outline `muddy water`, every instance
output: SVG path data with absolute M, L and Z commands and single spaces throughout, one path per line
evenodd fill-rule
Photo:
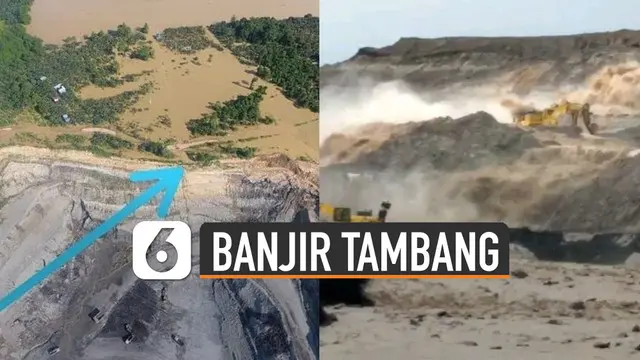
M 192 138 L 186 126 L 187 122 L 208 111 L 207 106 L 210 102 L 225 101 L 240 95 L 246 95 L 250 93 L 248 86 L 253 76 L 250 72 L 256 69 L 242 64 L 228 50 L 220 51 L 211 48 L 188 56 L 173 53 L 154 41 L 155 58 L 149 61 L 120 59 L 122 74 L 134 74 L 149 70 L 154 72 L 135 83 L 128 83 L 116 89 L 109 88 L 103 89 L 90 86 L 81 90 L 81 96 L 85 98 L 97 98 L 114 95 L 125 90 L 132 90 L 144 82 L 153 81 L 155 90 L 142 98 L 134 107 L 143 110 L 135 113 L 127 112 L 121 116 L 119 130 L 130 129 L 132 125 L 136 125 L 147 139 L 160 140 L 171 138 L 176 140 L 180 149 L 189 144 L 205 142 L 209 140 L 226 141 L 239 141 L 244 146 L 257 147 L 261 153 L 283 152 L 293 157 L 305 157 L 317 160 L 318 148 L 318 130 L 317 115 L 308 110 L 297 108 L 272 84 L 259 81 L 257 85 L 265 85 L 269 88 L 267 94 L 261 105 L 262 113 L 277 118 L 277 124 L 254 126 L 241 128 L 225 137 L 210 137 Z M 167 116 L 171 121 L 170 126 L 158 126 L 158 119 L 162 116 Z
M 133 127 L 147 139 L 158 140 L 175 139 L 178 148 L 185 148 L 194 143 L 209 141 L 235 141 L 244 146 L 255 146 L 260 153 L 283 152 L 293 157 L 318 158 L 318 128 L 317 115 L 305 109 L 295 108 L 274 85 L 259 81 L 257 85 L 268 85 L 268 93 L 261 106 L 262 112 L 278 119 L 276 124 L 241 128 L 225 137 L 212 137 L 192 138 L 186 127 L 188 121 L 208 111 L 207 106 L 209 102 L 224 101 L 249 92 L 248 85 L 253 77 L 251 73 L 254 68 L 243 65 L 228 51 L 209 49 L 187 56 L 171 52 L 156 42 L 152 41 L 156 57 L 149 61 L 119 59 L 122 74 L 150 73 L 134 83 L 128 83 L 116 89 L 103 89 L 90 86 L 79 90 L 83 98 L 100 98 L 136 88 L 145 82 L 154 82 L 154 90 L 143 98 L 133 107 L 139 110 L 123 114 L 117 124 L 110 125 L 110 130 L 128 138 L 134 135 Z M 152 33 L 170 27 L 189 25 L 205 25 L 232 17 L 271 16 L 279 18 L 318 13 L 318 0 L 280 0 L 276 1 L 242 0 L 231 1 L 213 0 L 36 0 L 32 10 L 31 32 L 49 42 L 58 42 L 68 36 L 79 36 L 96 30 L 112 28 L 124 22 L 134 27 L 148 22 Z M 22 123 L 7 133 L 33 131 L 52 140 L 58 132 L 42 129 L 31 123 Z M 169 126 L 157 124 L 162 116 L 171 119 Z M 80 128 L 73 128 L 72 132 L 82 133 Z M 72 128 L 64 127 L 68 133 Z
M 148 0 L 36 0 L 32 7 L 31 14 L 32 22 L 28 29 L 33 34 L 38 36 L 47 42 L 56 43 L 69 36 L 82 36 L 93 31 L 112 28 L 124 22 L 132 26 L 138 26 L 147 22 L 153 32 L 169 27 L 189 25 L 206 25 L 219 21 L 228 20 L 234 15 L 238 17 L 269 16 L 280 18 L 291 16 L 301 16 L 308 13 L 318 16 L 319 8 L 318 0 Z

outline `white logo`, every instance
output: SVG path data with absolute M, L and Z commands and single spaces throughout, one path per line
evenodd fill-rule
M 137 224 L 134 228 L 132 234 L 133 250 L 132 259 L 134 272 L 137 277 L 144 280 L 180 280 L 186 278 L 191 273 L 191 231 L 189 227 L 186 223 L 178 221 L 144 221 Z M 177 254 L 177 259 L 174 267 L 167 271 L 161 272 L 155 270 L 150 267 L 146 257 L 147 251 L 160 232 L 165 229 L 171 229 L 172 231 L 166 241 L 174 246 Z M 163 263 L 167 261 L 169 255 L 164 250 L 160 250 L 156 255 L 157 262 Z

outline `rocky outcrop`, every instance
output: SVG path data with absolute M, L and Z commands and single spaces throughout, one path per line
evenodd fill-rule
M 441 38 L 434 39 L 403 38 L 388 47 L 360 49 L 351 59 L 338 64 L 323 66 L 321 70 L 322 86 L 333 85 L 350 85 L 365 76 L 379 81 L 402 80 L 419 88 L 442 88 L 456 84 L 473 85 L 508 72 L 520 72 L 532 82 L 517 89 L 523 92 L 530 90 L 530 86 L 541 85 L 556 86 L 561 83 L 582 82 L 602 65 L 640 60 L 640 31 L 621 30 L 614 32 L 574 35 L 568 36 L 483 38 L 479 37 Z
M 498 123 L 491 115 L 485 112 L 478 112 L 458 119 L 440 118 L 414 124 L 410 131 L 392 137 L 373 150 L 363 154 L 349 163 L 349 167 L 381 171 L 392 170 L 409 171 L 419 167 L 422 171 L 435 170 L 445 171 L 477 169 L 487 165 L 504 165 L 517 159 L 530 149 L 542 147 L 540 143 L 532 134 L 521 129 Z M 342 152 L 357 151 L 357 141 L 353 149 L 345 148 Z
M 390 213 L 391 221 L 420 221 L 427 219 L 434 221 L 503 221 L 513 227 L 529 227 L 533 229 L 594 233 L 640 231 L 640 216 L 637 211 L 637 195 L 640 184 L 637 174 L 640 158 L 633 156 L 635 144 L 620 141 L 612 137 L 595 139 L 577 138 L 555 129 L 530 131 L 499 123 L 488 114 L 481 112 L 457 119 L 441 118 L 412 124 L 410 131 L 395 135 L 374 148 L 358 155 L 357 141 L 344 151 L 352 151 L 355 155 L 348 160 L 323 166 L 320 177 L 324 200 L 356 207 L 375 208 L 381 200 L 392 201 L 395 210 Z M 348 173 L 369 174 L 355 179 L 347 177 Z M 371 198 L 373 192 L 382 198 Z

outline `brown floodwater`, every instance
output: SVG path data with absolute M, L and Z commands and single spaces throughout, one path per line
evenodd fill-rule
M 319 0 L 125 0 L 36 0 L 32 6 L 31 15 L 32 21 L 28 28 L 29 32 L 51 43 L 56 43 L 70 36 L 80 37 L 94 31 L 114 28 L 124 22 L 131 26 L 140 26 L 147 22 L 154 33 L 168 27 L 196 25 L 206 25 L 220 21 L 229 20 L 234 14 L 237 18 L 264 16 L 283 18 L 291 16 L 301 16 L 309 13 L 317 16 L 319 12 Z
M 154 90 L 141 98 L 134 107 L 141 111 L 123 113 L 117 124 L 110 125 L 108 130 L 122 136 L 131 136 L 131 128 L 139 128 L 146 138 L 154 140 L 174 139 L 180 149 L 212 141 L 231 141 L 258 148 L 259 153 L 285 153 L 293 157 L 318 158 L 318 128 L 317 115 L 308 110 L 296 108 L 274 85 L 259 81 L 257 85 L 267 85 L 269 90 L 261 106 L 262 112 L 277 119 L 277 124 L 241 128 L 224 137 L 208 137 L 192 138 L 186 126 L 187 122 L 208 111 L 207 106 L 210 102 L 225 101 L 250 92 L 247 86 L 253 77 L 249 72 L 256 68 L 241 64 L 228 50 L 220 51 L 210 48 L 189 56 L 173 53 L 149 37 L 155 50 L 155 57 L 148 61 L 119 58 L 121 74 L 137 74 L 148 71 L 148 75 L 134 83 L 129 83 L 117 88 L 100 88 L 89 86 L 78 90 L 83 98 L 101 98 L 137 88 L 144 82 L 154 82 Z M 229 1 L 215 0 L 36 0 L 32 8 L 32 21 L 28 31 L 50 43 L 56 43 L 69 36 L 80 37 L 92 31 L 114 28 L 124 22 L 133 27 L 148 23 L 153 33 L 169 27 L 193 25 L 205 25 L 235 17 L 268 16 L 279 18 L 318 13 L 318 0 L 239 0 Z M 31 132 L 51 140 L 63 132 L 86 134 L 81 127 L 50 128 L 37 126 L 33 121 L 20 121 L 11 130 L 0 133 L 0 141 L 12 134 Z M 158 126 L 158 121 L 162 116 L 170 119 L 170 126 Z

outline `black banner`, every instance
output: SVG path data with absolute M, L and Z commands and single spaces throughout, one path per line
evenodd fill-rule
M 509 230 L 504 223 L 309 223 L 305 224 L 287 223 L 205 223 L 200 230 L 200 276 L 205 278 L 254 277 L 323 278 L 396 277 L 408 278 L 417 277 L 507 277 L 509 273 Z

